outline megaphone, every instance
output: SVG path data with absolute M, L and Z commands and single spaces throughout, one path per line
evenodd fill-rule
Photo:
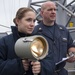
M 34 35 L 36 36 L 23 37 L 17 40 L 15 44 L 15 52 L 19 58 L 20 57 L 22 59 L 36 60 L 40 60 L 44 58 L 45 58 L 48 53 L 48 43 L 46 39 L 42 36 L 38 35 Z

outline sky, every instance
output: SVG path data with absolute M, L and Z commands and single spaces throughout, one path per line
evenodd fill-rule
M 10 28 L 13 24 L 14 26 L 13 19 L 15 16 L 17 10 L 21 7 L 27 7 L 29 2 L 29 0 L 0 0 L 0 32 L 9 32 L 11 29 Z M 32 2 L 41 1 L 43 0 L 31 0 Z M 67 0 L 67 3 L 69 3 L 74 0 Z

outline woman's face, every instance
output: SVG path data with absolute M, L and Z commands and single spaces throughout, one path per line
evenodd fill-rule
M 26 12 L 28 13 L 25 13 L 23 18 L 19 20 L 20 19 L 17 20 L 18 30 L 20 32 L 27 34 L 31 34 L 33 30 L 34 29 L 36 16 L 34 12 L 30 11 Z

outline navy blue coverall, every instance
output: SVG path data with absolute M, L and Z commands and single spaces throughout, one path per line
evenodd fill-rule
M 36 26 L 33 33 L 35 34 L 36 32 L 36 34 L 44 36 L 47 40 L 49 44 L 49 51 L 50 49 L 53 53 L 55 62 L 56 63 L 62 60 L 62 58 L 66 57 L 67 53 L 69 48 L 74 46 L 75 47 L 73 44 L 73 41 L 71 37 L 69 32 L 68 31 L 65 27 L 61 25 L 57 25 L 56 23 L 52 26 L 47 26 L 42 23 L 44 22 L 40 22 L 38 26 L 37 24 Z M 54 74 L 55 75 L 67 75 L 68 73 L 64 68 L 64 67 L 66 63 L 67 62 L 62 62 L 62 63 L 56 66 L 56 70 Z
M 17 28 L 15 26 L 13 27 L 12 28 L 12 34 L 11 34 L 0 39 L 0 75 L 33 75 L 31 68 L 31 64 L 29 70 L 26 72 L 23 67 L 22 62 L 22 60 L 18 57 L 17 56 L 15 53 L 14 47 L 16 40 L 20 38 L 21 37 L 23 37 L 28 36 L 22 33 L 18 32 Z M 51 52 L 48 56 L 47 54 L 47 58 L 46 56 L 43 60 L 40 60 L 41 64 L 41 73 L 37 75 L 53 75 L 54 70 L 55 66 L 52 54 Z M 25 73 L 27 74 L 24 74 Z

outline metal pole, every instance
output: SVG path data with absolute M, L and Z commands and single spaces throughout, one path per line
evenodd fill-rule
M 75 27 L 65 27 L 69 30 L 75 30 Z
M 69 13 L 73 16 L 75 16 L 73 13 L 60 3 L 56 1 L 57 4 Z
M 29 0 L 28 5 L 29 9 L 30 8 L 32 0 Z

